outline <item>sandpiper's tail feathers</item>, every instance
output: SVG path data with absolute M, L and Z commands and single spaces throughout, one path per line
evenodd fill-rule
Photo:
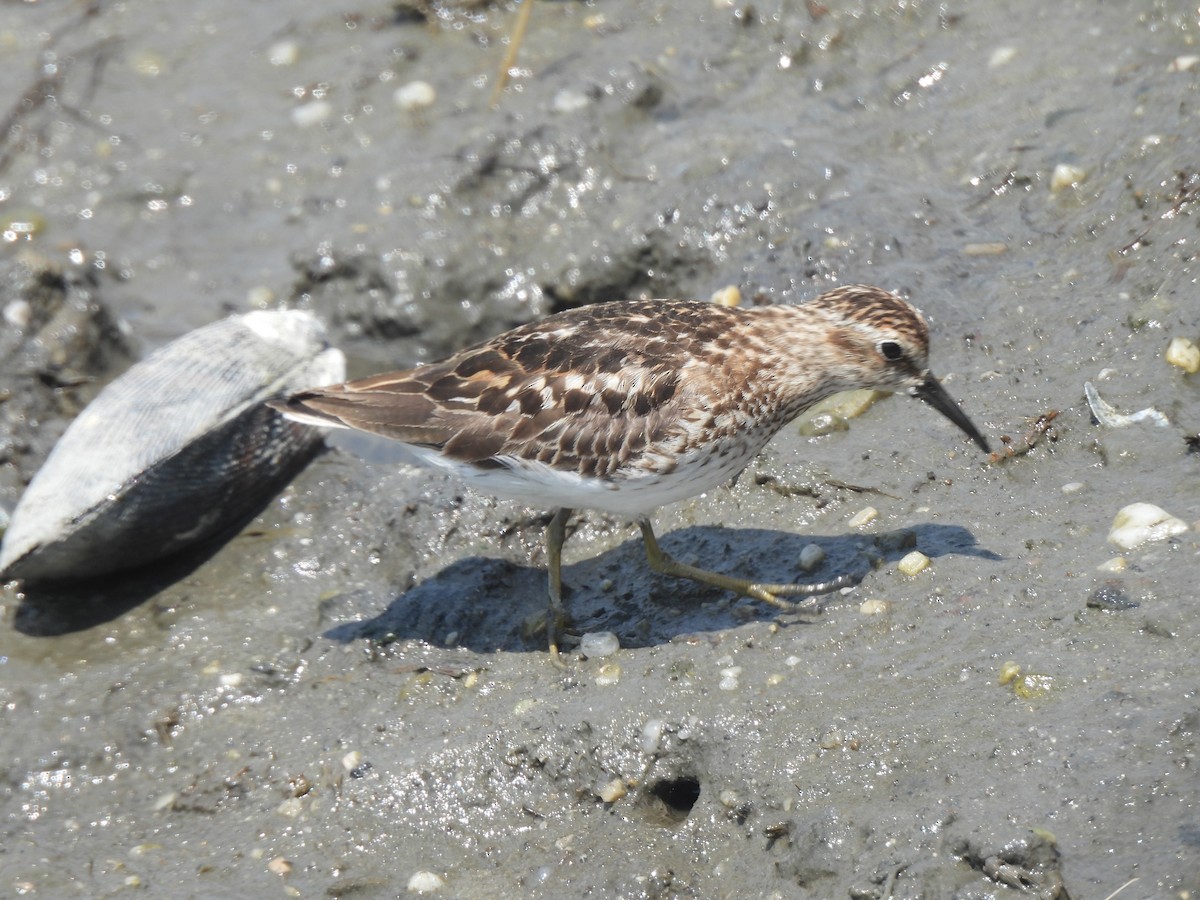
M 316 426 L 357 429 L 419 446 L 442 446 L 452 435 L 444 425 L 437 423 L 435 405 L 427 398 L 419 394 L 399 394 L 357 389 L 350 385 L 336 385 L 305 391 L 267 402 L 269 406 L 294 421 Z

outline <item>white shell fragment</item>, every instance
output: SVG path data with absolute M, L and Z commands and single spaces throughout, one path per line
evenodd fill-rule
M 1188 530 L 1188 525 L 1159 507 L 1148 503 L 1139 502 L 1124 507 L 1116 514 L 1107 541 L 1124 550 L 1129 550 L 1143 543 L 1164 540 Z
M 1102 426 L 1110 428 L 1121 428 L 1147 421 L 1159 427 L 1166 427 L 1170 425 L 1169 418 L 1152 406 L 1128 415 L 1122 414 L 1101 398 L 1091 382 L 1084 382 L 1085 396 L 1093 415 Z
M 303 311 L 254 311 L 200 328 L 157 350 L 107 386 L 70 425 L 20 498 L 0 551 L 0 572 L 4 577 L 38 581 L 67 581 L 135 568 L 220 534 L 262 506 L 312 456 L 322 433 L 290 422 L 262 404 L 264 400 L 298 389 L 343 380 L 345 364 L 341 352 L 328 346 L 321 323 Z

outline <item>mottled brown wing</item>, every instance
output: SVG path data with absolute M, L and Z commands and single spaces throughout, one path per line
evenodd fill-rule
M 669 407 L 687 392 L 684 361 L 728 333 L 738 311 L 684 301 L 637 301 L 599 305 L 562 313 L 506 333 L 436 364 L 293 395 L 283 409 L 435 449 L 452 458 L 478 465 L 501 464 L 497 456 L 532 460 L 584 475 L 607 475 L 652 443 L 662 440 L 678 418 Z

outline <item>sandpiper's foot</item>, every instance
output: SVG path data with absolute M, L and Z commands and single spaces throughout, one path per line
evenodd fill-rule
M 678 561 L 661 549 L 648 519 L 642 517 L 639 522 L 650 567 L 656 572 L 688 579 L 734 592 L 739 595 L 762 601 L 790 612 L 820 610 L 820 595 L 855 585 L 861 580 L 853 575 L 842 575 L 827 581 L 807 584 L 783 584 L 763 583 L 704 570 Z M 803 596 L 808 599 L 798 602 L 782 599 L 789 596 Z

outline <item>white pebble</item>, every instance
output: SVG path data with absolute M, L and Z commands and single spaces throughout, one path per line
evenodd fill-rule
M 1126 558 L 1122 556 L 1116 556 L 1100 564 L 1097 568 L 1098 571 L 1115 574 L 1125 572 L 1128 566 L 1128 562 Z
M 1086 488 L 1086 484 L 1082 482 L 1070 482 L 1061 486 L 1060 490 L 1064 495 L 1068 495 L 1080 492 Z
M 733 691 L 738 689 L 739 685 L 739 678 L 743 670 L 739 665 L 721 670 L 721 678 L 718 685 L 719 689 L 727 691 Z
M 806 573 L 810 573 L 816 570 L 824 560 L 826 555 L 822 547 L 816 544 L 808 544 L 800 551 L 799 558 L 799 568 Z
M 641 738 L 641 749 L 644 754 L 651 755 L 658 751 L 665 728 L 665 723 L 659 719 L 649 719 L 643 727 Z
M 904 556 L 897 565 L 898 570 L 903 574 L 907 576 L 913 576 L 923 571 L 929 567 L 931 561 L 927 556 L 919 551 L 914 550 Z
M 587 95 L 581 91 L 565 88 L 556 93 L 552 101 L 552 110 L 557 113 L 569 113 L 578 111 L 588 106 L 590 101 Z
M 359 751 L 355 750 L 344 754 L 341 760 L 341 764 L 346 771 L 350 772 L 356 769 L 361 765 L 363 758 L 363 754 Z
M 290 66 L 297 62 L 299 54 L 299 47 L 295 41 L 285 40 L 272 44 L 268 51 L 268 61 L 275 66 Z
M 989 58 L 988 63 L 989 68 L 998 68 L 1011 62 L 1017 54 L 1017 48 L 1010 46 L 1002 46 L 994 49 Z
M 1087 177 L 1087 171 L 1073 164 L 1060 163 L 1054 168 L 1050 182 L 1050 193 L 1058 193 L 1065 189 L 1073 187 L 1085 181 Z
M 1147 542 L 1160 541 L 1189 530 L 1187 524 L 1157 506 L 1147 503 L 1134 503 L 1123 508 L 1116 514 L 1107 541 L 1124 550 L 1128 550 Z
M 418 80 L 407 83 L 397 88 L 393 94 L 393 102 L 401 109 L 410 112 L 428 108 L 436 101 L 436 90 L 427 82 Z
M 965 244 L 962 249 L 963 255 L 972 256 L 997 256 L 1007 252 L 1009 248 L 1007 243 L 997 241 L 995 242 L 974 242 Z
M 25 329 L 32 319 L 32 306 L 27 300 L 19 299 L 12 301 L 5 306 L 3 312 L 3 317 L 6 323 L 15 328 Z
M 620 648 L 618 637 L 611 631 L 586 633 L 580 639 L 579 651 L 587 658 L 601 658 L 612 655 Z
M 860 614 L 865 615 L 881 615 L 888 611 L 890 605 L 887 600 L 875 599 L 870 599 L 863 602 L 859 608 Z
M 1167 362 L 1182 369 L 1189 374 L 1195 374 L 1200 371 L 1200 348 L 1191 340 L 1185 337 L 1175 337 L 1170 342 L 1165 353 L 1165 358 Z
M 291 117 L 294 124 L 301 127 L 309 127 L 317 125 L 329 119 L 334 113 L 332 104 L 324 100 L 315 100 L 295 108 L 291 112 Z
M 407 891 L 414 893 L 430 893 L 438 891 L 445 886 L 445 881 L 435 873 L 425 870 L 414 872 L 406 884 Z
M 1197 63 L 1200 63 L 1200 56 L 1192 55 L 1182 55 L 1173 59 L 1168 66 L 1168 72 L 1186 72 L 1195 67 Z
M 853 516 L 847 524 L 852 528 L 862 528 L 874 521 L 879 515 L 878 511 L 875 507 L 868 506 L 863 509 Z

